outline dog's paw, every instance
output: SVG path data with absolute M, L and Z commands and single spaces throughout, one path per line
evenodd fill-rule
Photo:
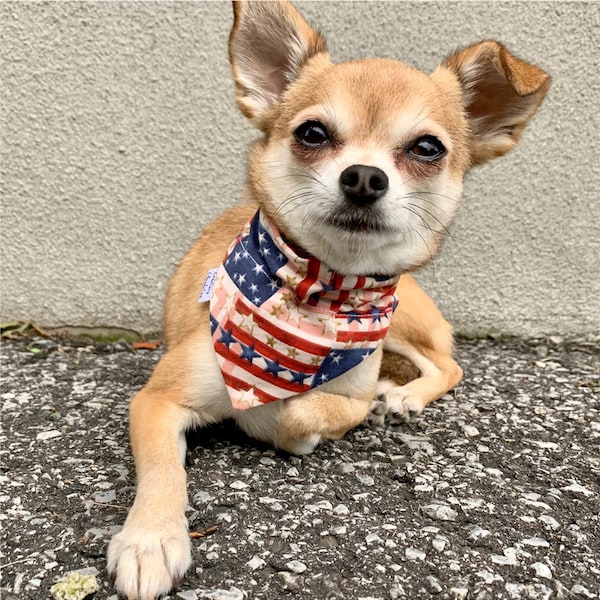
M 162 521 L 152 518 L 146 521 L 127 521 L 121 532 L 114 536 L 109 545 L 107 556 L 107 569 L 119 593 L 130 599 L 153 600 L 167 593 L 177 585 L 191 564 L 191 545 L 185 519 L 183 515 L 178 521 Z
M 364 425 L 378 427 L 384 425 L 385 417 L 388 410 L 385 394 L 378 394 L 372 402 L 370 407 L 370 411 L 364 421 Z
M 388 410 L 388 414 L 392 421 L 401 422 L 409 422 L 412 418 L 421 414 L 425 407 L 425 402 L 420 396 L 412 392 L 404 386 L 398 386 L 387 390 L 385 394 Z
M 321 440 L 321 434 L 314 434 L 301 438 L 292 438 L 294 437 L 284 435 L 280 432 L 277 439 L 276 444 L 277 447 L 287 453 L 298 456 L 306 455 L 312 453 Z

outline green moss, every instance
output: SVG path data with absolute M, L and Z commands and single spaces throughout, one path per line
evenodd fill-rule
M 156 337 L 143 335 L 136 331 L 124 328 L 114 327 L 96 327 L 74 326 L 66 326 L 48 329 L 45 330 L 53 337 L 80 338 L 88 338 L 94 341 L 108 343 L 124 340 L 123 341 L 130 343 L 147 339 L 156 339 Z
M 99 587 L 95 576 L 74 571 L 67 574 L 65 578 L 51 587 L 50 591 L 54 600 L 82 600 L 98 591 Z
M 116 327 L 61 326 L 57 327 L 42 327 L 33 323 L 16 321 L 0 323 L 0 338 L 10 338 L 27 337 L 39 335 L 53 339 L 63 338 L 88 339 L 95 342 L 108 343 L 123 341 L 130 343 L 146 340 L 160 339 L 160 332 L 153 331 L 142 333 L 131 329 Z

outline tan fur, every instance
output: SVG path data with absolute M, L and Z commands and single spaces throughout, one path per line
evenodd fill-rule
M 169 591 L 192 563 L 186 522 L 185 431 L 231 418 L 251 436 L 296 454 L 311 452 L 322 439 L 337 439 L 364 421 L 381 424 L 387 411 L 392 417 L 408 418 L 460 382 L 462 371 L 452 357 L 452 330 L 433 302 L 407 273 L 428 262 L 438 249 L 459 205 L 463 178 L 470 167 L 505 153 L 515 145 L 548 88 L 550 78 L 540 69 L 515 58 L 498 42 L 486 41 L 453 54 L 430 76 L 387 58 L 332 64 L 324 41 L 288 2 L 234 2 L 234 22 L 230 39 L 230 55 L 236 86 L 236 100 L 241 110 L 263 133 L 250 149 L 245 203 L 229 210 L 208 227 L 181 262 L 168 286 L 163 327 L 167 350 L 146 386 L 133 398 L 130 408 L 130 432 L 138 482 L 136 497 L 122 531 L 112 539 L 108 553 L 108 568 L 119 592 L 130 598 L 151 599 Z M 383 346 L 350 371 L 304 394 L 244 411 L 232 408 L 213 350 L 207 304 L 197 302 L 207 272 L 220 264 L 230 243 L 259 207 L 299 246 L 344 275 L 402 274 L 397 288 L 398 306 Z M 349 201 L 340 191 L 340 173 L 350 165 L 366 165 L 386 172 L 390 186 L 375 207 L 351 208 L 358 214 L 370 210 L 377 225 L 355 228 L 336 225 L 331 216 L 348 210 Z M 327 128 L 332 141 L 316 149 L 299 143 L 293 132 L 306 121 L 319 121 Z M 437 139 L 446 150 L 437 160 L 419 160 L 412 148 L 425 135 Z

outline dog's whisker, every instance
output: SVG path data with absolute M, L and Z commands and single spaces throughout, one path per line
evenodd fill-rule
M 446 225 L 432 212 L 428 210 L 423 207 L 410 203 L 406 207 L 411 209 L 415 214 L 419 214 L 419 215 L 425 223 L 426 219 L 421 215 L 419 211 L 423 212 L 430 216 L 434 221 L 440 225 L 441 229 L 442 230 L 438 230 L 431 227 L 431 231 L 439 234 L 443 233 L 454 241 L 455 241 L 451 233 Z

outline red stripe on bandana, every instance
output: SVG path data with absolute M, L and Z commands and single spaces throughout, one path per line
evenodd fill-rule
M 217 344 L 214 349 L 218 354 L 234 365 L 253 375 L 257 378 L 276 387 L 298 394 L 310 389 L 310 385 L 304 385 L 287 380 L 282 377 L 278 377 L 271 373 L 265 371 L 264 368 L 249 362 L 248 360 L 236 354 L 231 350 L 227 348 L 224 344 Z M 251 385 L 248 384 L 248 387 L 243 389 L 250 389 Z
M 372 341 L 377 341 L 381 339 L 381 333 L 383 332 L 385 336 L 385 334 L 389 328 L 389 326 L 376 331 L 352 331 L 340 332 L 337 337 L 338 340 L 342 342 L 352 342 L 356 343 Z
M 319 369 L 318 365 L 310 365 L 293 359 L 286 355 L 279 352 L 273 347 L 257 339 L 240 327 L 230 321 L 225 322 L 225 328 L 231 332 L 235 338 L 246 345 L 254 345 L 256 350 L 262 355 L 270 360 L 277 360 L 282 367 L 298 372 L 304 372 L 312 375 L 316 373 Z
M 317 260 L 313 259 L 309 259 L 308 264 L 308 270 L 305 278 L 298 284 L 296 288 L 296 292 L 297 296 L 301 299 L 305 299 L 307 293 L 311 286 L 317 282 L 319 278 L 320 268 L 320 264 Z
M 253 321 L 266 333 L 271 335 L 284 344 L 301 350 L 306 353 L 324 357 L 328 355 L 331 350 L 329 346 L 314 343 L 304 338 L 284 329 L 280 328 L 272 322 L 263 316 L 258 311 L 253 313 Z M 248 311 L 244 314 L 251 314 L 239 299 L 236 303 L 236 308 L 240 306 L 240 312 L 242 312 L 242 305 L 244 311 Z
M 241 390 L 248 391 L 254 388 L 254 394 L 259 398 L 261 403 L 266 404 L 279 400 L 280 398 L 272 396 L 242 380 L 224 372 L 222 373 L 226 386 L 235 390 Z

